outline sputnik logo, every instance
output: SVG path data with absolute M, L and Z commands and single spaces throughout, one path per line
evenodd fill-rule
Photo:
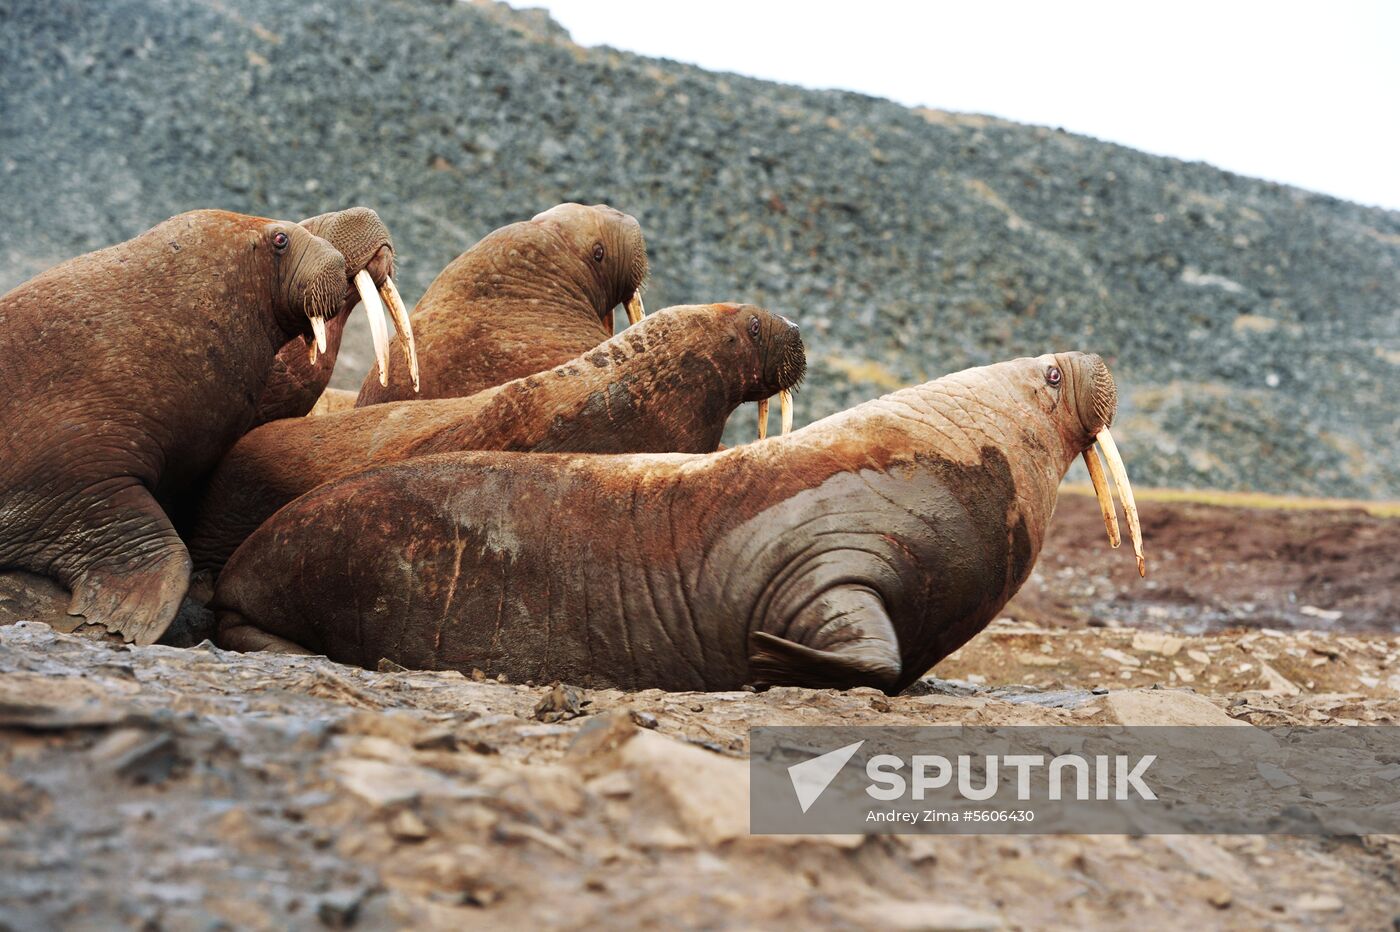
M 862 740 L 788 767 L 789 776 L 802 811 L 804 815 L 820 797 L 841 770 L 866 741 Z

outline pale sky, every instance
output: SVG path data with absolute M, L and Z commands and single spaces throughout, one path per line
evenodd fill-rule
M 861 0 L 836 3 L 781 0 L 512 0 L 519 5 L 542 5 L 583 45 L 601 45 L 809 87 L 854 90 L 915 106 L 990 114 L 1021 122 L 1064 128 L 1153 153 L 1175 156 L 1368 204 L 1400 209 L 1400 0 L 1317 0 L 1311 3 L 1228 0 L 1173 2 L 985 2 L 970 0 L 958 3 Z

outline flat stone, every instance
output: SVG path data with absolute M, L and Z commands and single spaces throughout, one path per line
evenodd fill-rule
M 1127 726 L 1170 725 L 1203 725 L 1252 727 L 1231 717 L 1209 700 L 1190 692 L 1169 689 L 1155 690 L 1131 689 L 1110 692 L 1104 699 L 1110 714 L 1118 723 Z
M 422 767 L 365 758 L 347 758 L 334 763 L 330 768 L 346 788 L 374 806 L 379 807 L 407 803 L 422 797 L 467 798 L 483 795 L 481 790 Z
M 893 901 L 866 905 L 857 913 L 849 914 L 867 928 L 881 928 L 906 932 L 968 932 L 1004 929 L 1005 925 L 997 916 L 957 904 L 934 901 Z
M 1168 657 L 1174 656 L 1183 649 L 1184 641 L 1180 638 L 1169 634 L 1158 632 L 1143 631 L 1135 634 L 1131 645 L 1134 650 L 1159 654 Z
M 683 826 L 709 846 L 749 835 L 749 770 L 747 762 L 724 756 L 673 740 L 649 730 L 638 730 L 618 751 L 623 765 L 636 773 L 642 784 L 663 792 Z

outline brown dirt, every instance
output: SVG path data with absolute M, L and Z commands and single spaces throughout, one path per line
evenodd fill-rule
M 1361 510 L 1296 510 L 1239 508 L 1187 503 L 1140 502 L 1148 578 L 1138 579 L 1127 541 L 1119 551 L 1110 550 L 1095 500 L 1088 496 L 1063 494 L 1035 573 L 1003 614 L 1052 626 L 1123 625 L 1196 633 L 1240 627 L 1289 630 L 1400 631 L 1400 518 L 1377 517 Z

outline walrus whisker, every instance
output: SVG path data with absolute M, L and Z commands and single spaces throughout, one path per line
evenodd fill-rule
M 1140 522 L 1134 498 L 1123 461 L 1109 430 L 1105 427 L 1096 435 L 1124 511 L 1140 576 L 1145 578 L 1145 560 L 1143 555 Z
M 391 275 L 385 279 L 381 294 L 389 308 L 395 326 L 403 341 L 402 345 L 410 370 L 410 374 L 415 393 L 420 390 L 420 373 L 415 338 L 407 309 Z
M 768 423 L 770 399 L 764 398 L 757 403 L 758 407 L 758 440 L 766 439 L 768 432 Z
M 1122 543 L 1111 493 L 1101 462 L 1092 444 L 1082 454 L 1085 465 L 1088 471 L 1107 531 L 1111 547 L 1118 548 Z
M 388 386 L 388 376 L 387 369 L 389 361 L 387 325 L 384 307 L 368 270 L 362 269 L 354 276 L 354 284 L 364 306 L 369 321 L 375 356 L 379 370 L 379 379 L 382 386 Z
M 791 432 L 793 420 L 793 402 L 791 390 L 784 389 L 779 393 L 781 417 L 781 433 L 785 435 Z
M 626 303 L 626 309 L 629 321 L 629 325 L 635 325 L 645 318 L 646 314 L 640 290 L 637 290 Z

